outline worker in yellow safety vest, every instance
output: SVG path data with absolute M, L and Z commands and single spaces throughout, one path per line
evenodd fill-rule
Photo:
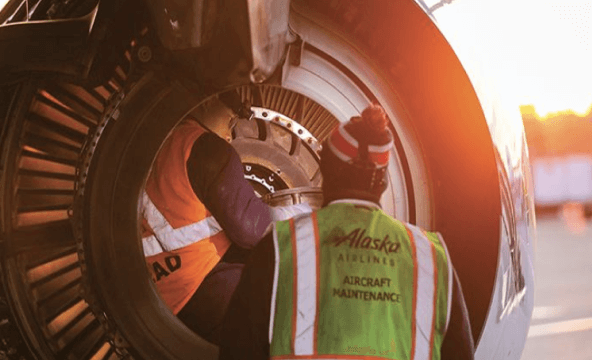
M 440 233 L 425 231 L 414 225 L 397 220 L 381 211 L 379 200 L 386 187 L 389 156 L 393 147 L 393 137 L 384 111 L 377 105 L 372 105 L 356 117 L 335 129 L 323 145 L 320 165 L 323 178 L 324 207 L 317 211 L 275 223 L 272 230 L 253 251 L 230 304 L 223 324 L 220 359 L 388 359 L 407 360 L 474 359 L 474 345 L 462 290 Z
M 209 341 L 217 343 L 222 319 L 228 303 L 240 276 L 243 265 L 239 255 L 239 248 L 248 249 L 253 248 L 261 238 L 272 220 L 269 207 L 256 196 L 251 186 L 244 177 L 243 168 L 238 154 L 230 144 L 231 131 L 239 116 L 248 117 L 250 109 L 242 106 L 238 93 L 231 91 L 209 99 L 178 125 L 166 139 L 156 157 L 146 182 L 145 190 L 141 198 L 142 232 L 142 243 L 148 267 L 162 299 L 175 314 L 191 329 Z

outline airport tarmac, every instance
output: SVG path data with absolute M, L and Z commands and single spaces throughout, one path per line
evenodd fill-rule
M 537 216 L 537 241 L 535 249 L 535 306 L 526 345 L 520 360 L 560 360 L 564 359 L 575 360 L 592 360 L 592 220 L 586 220 L 580 208 L 569 206 L 556 216 Z

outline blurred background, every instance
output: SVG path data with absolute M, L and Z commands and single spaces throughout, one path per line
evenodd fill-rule
M 451 44 L 460 43 L 457 49 L 466 48 L 458 56 L 480 64 L 476 71 L 498 96 L 498 101 L 512 111 L 520 109 L 526 133 L 532 167 L 537 215 L 537 241 L 535 249 L 535 306 L 527 341 L 522 356 L 522 360 L 549 359 L 592 360 L 592 0 L 457 0 L 442 6 L 436 15 L 439 25 L 456 34 Z
M 573 111 L 557 112 L 541 117 L 533 106 L 521 107 L 531 158 L 531 163 L 535 188 L 535 200 L 537 212 L 537 242 L 535 250 L 535 306 L 528 338 L 522 359 L 592 359 L 592 124 L 592 111 L 580 116 Z

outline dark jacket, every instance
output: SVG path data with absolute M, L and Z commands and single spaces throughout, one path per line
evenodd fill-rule
M 229 240 L 240 247 L 248 249 L 252 248 L 257 244 L 272 221 L 269 206 L 259 199 L 255 194 L 253 188 L 244 177 L 243 165 L 237 152 L 229 143 L 212 133 L 205 133 L 196 140 L 187 163 L 187 171 L 193 190 L 199 199 L 211 213 L 224 230 Z

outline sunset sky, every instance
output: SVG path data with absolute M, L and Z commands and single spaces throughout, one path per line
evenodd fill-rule
M 541 117 L 550 112 L 570 109 L 585 114 L 592 104 L 592 0 L 454 0 L 452 4 L 444 6 L 434 12 L 440 26 L 445 30 L 453 32 L 461 41 L 471 45 L 463 50 L 466 56 L 481 60 L 488 77 L 496 83 L 503 96 L 510 98 L 521 105 L 532 104 Z
M 455 38 L 472 45 L 463 49 L 470 58 L 477 58 L 482 62 L 487 74 L 496 84 L 504 96 L 510 98 L 520 105 L 533 104 L 539 114 L 543 116 L 549 112 L 571 109 L 584 114 L 592 104 L 592 0 L 453 0 L 452 4 L 446 5 L 434 12 L 439 24 L 445 31 L 456 33 Z M 441 0 L 423 0 L 430 6 Z M 7 0 L 0 0 L 1 8 Z

